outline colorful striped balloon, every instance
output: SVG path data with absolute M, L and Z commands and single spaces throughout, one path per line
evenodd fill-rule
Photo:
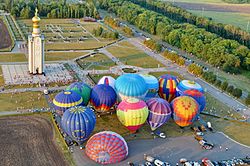
M 166 100 L 159 98 L 152 98 L 148 100 L 147 99 L 146 103 L 149 109 L 149 115 L 147 119 L 147 121 L 150 126 L 152 131 L 156 130 L 157 128 L 161 126 L 169 120 L 171 116 L 172 112 L 170 105 Z
M 89 107 L 77 106 L 69 108 L 65 111 L 62 117 L 61 124 L 63 131 L 68 134 L 71 138 L 79 144 L 82 144 L 90 135 L 94 129 L 96 123 L 96 119 L 95 115 L 93 111 L 94 110 Z
M 184 91 L 191 89 L 195 89 L 203 93 L 204 93 L 204 91 L 202 87 L 200 86 L 202 85 L 200 85 L 194 81 L 188 80 L 182 80 L 178 85 L 176 89 L 177 90 L 178 96 L 182 95 Z
M 141 75 L 144 79 L 146 83 L 148 90 L 148 91 L 145 97 L 147 98 L 156 97 L 157 94 L 159 89 L 159 83 L 156 77 L 152 76 L 153 75 L 144 74 L 140 74 L 140 77 Z
M 204 109 L 206 105 L 206 99 L 203 93 L 195 89 L 192 89 L 184 91 L 183 96 L 189 96 L 195 99 L 199 105 L 200 106 L 199 109 L 199 113 L 201 113 Z
M 168 101 L 169 102 L 171 102 L 177 95 L 177 93 L 176 88 L 179 82 L 179 79 L 178 81 L 177 77 L 171 75 L 165 74 L 167 75 L 162 75 L 159 79 L 159 91 L 158 93 L 160 97 Z
M 121 123 L 132 132 L 136 132 L 145 122 L 148 116 L 149 110 L 148 112 L 148 108 L 145 102 L 141 100 L 133 98 L 130 98 L 123 101 L 118 105 L 117 110 L 117 116 Z
M 73 91 L 69 90 L 65 90 L 67 91 L 63 91 L 57 94 L 53 100 L 53 104 L 55 109 L 58 113 L 62 115 L 64 111 L 65 112 L 68 108 L 75 106 L 83 105 L 83 100 L 81 96 L 77 93 Z
M 100 164 L 114 164 L 119 162 L 125 159 L 128 155 L 128 147 L 126 142 L 123 137 L 116 133 L 111 131 L 104 131 L 96 134 L 91 137 L 87 142 L 85 151 L 87 156 L 91 159 Z
M 173 116 L 175 123 L 182 127 L 188 126 L 192 124 L 197 118 L 197 116 L 199 112 L 199 105 L 192 97 L 186 96 L 181 96 L 174 99 L 171 104 L 173 111 Z
M 99 84 L 101 85 L 96 85 L 92 90 L 90 98 L 90 102 L 94 107 L 96 111 L 101 112 L 105 112 L 109 111 L 111 107 L 113 107 L 116 102 L 117 96 L 116 92 L 114 90 L 111 86 L 103 84 Z
M 147 86 L 145 81 L 140 75 L 136 74 L 124 74 L 120 76 L 119 76 L 116 81 L 115 84 L 115 88 L 121 100 L 125 100 L 125 99 L 133 97 L 133 98 L 144 99 L 145 96 L 147 92 Z
M 89 98 L 90 100 L 91 87 L 87 84 L 83 82 L 76 82 L 71 84 L 65 89 L 67 90 L 71 90 L 77 92 L 83 99 L 85 107 L 87 104 L 88 106 Z
M 115 79 L 113 77 L 109 76 L 103 76 L 98 82 L 98 84 L 105 84 L 111 86 L 114 90 L 115 88 Z

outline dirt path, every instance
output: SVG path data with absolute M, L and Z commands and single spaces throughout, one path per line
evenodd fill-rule
M 10 47 L 12 43 L 11 38 L 11 37 L 6 26 L 1 18 L 0 19 L 0 38 L 1 36 L 0 43 L 0 49 L 6 48 Z
M 203 7 L 206 12 L 206 10 L 209 11 L 226 12 L 230 12 L 245 13 L 249 13 L 250 15 L 250 5 L 240 5 L 234 4 L 234 5 L 216 4 L 210 4 L 194 3 L 178 2 L 174 2 L 174 5 L 181 7 L 185 9 L 192 10 L 203 10 Z
M 9 166 L 39 166 L 44 165 L 59 166 L 63 166 L 68 165 L 64 158 L 62 154 L 58 149 L 53 140 L 53 131 L 52 126 L 49 120 L 46 116 L 35 115 L 33 116 L 22 116 L 4 117 L 0 118 L 0 145 L 1 149 L 0 154 L 0 165 Z

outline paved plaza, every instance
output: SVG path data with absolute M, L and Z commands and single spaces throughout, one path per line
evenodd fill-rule
M 2 69 L 5 82 L 6 85 L 11 85 L 30 84 L 35 84 L 39 83 L 42 84 L 56 82 L 69 82 L 73 81 L 73 77 L 70 75 L 69 71 L 65 68 L 63 64 L 46 64 L 45 67 L 45 75 L 35 75 L 29 74 L 28 69 L 28 65 L 26 64 L 21 64 L 17 65 L 2 65 Z

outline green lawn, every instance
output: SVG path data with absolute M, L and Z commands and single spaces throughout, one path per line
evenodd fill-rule
M 250 14 L 241 13 L 229 12 L 221 12 L 209 11 L 205 10 L 203 13 L 204 16 L 212 18 L 215 22 L 219 22 L 225 24 L 231 24 L 240 27 L 242 29 L 247 30 L 247 25 L 249 20 L 250 22 Z M 191 12 L 199 16 L 202 16 L 202 11 L 192 10 L 188 10 Z M 248 30 L 250 33 L 250 28 Z
M 0 53 L 0 62 L 22 62 L 27 61 L 26 56 L 25 58 L 25 54 L 21 53 Z
M 48 107 L 47 103 L 44 97 L 43 93 L 39 92 L 21 92 L 23 93 L 19 93 L 11 94 L 12 93 L 6 94 L 1 94 L 0 97 L 0 105 L 2 105 L 0 109 L 0 111 L 14 111 L 18 109 L 16 108 L 23 109 L 27 109 Z
M 126 42 L 120 42 L 118 46 L 112 46 L 106 49 L 112 54 L 116 57 L 119 58 L 120 61 L 127 65 L 130 65 L 145 68 L 157 68 L 159 63 L 159 65 L 160 67 L 164 67 L 163 64 L 162 64 L 142 51 L 137 49 L 136 47 L 129 43 L 125 41 Z
M 97 41 L 92 39 L 88 39 L 88 40 L 82 42 L 66 43 L 62 42 L 50 43 L 46 44 L 46 50 L 63 50 L 61 51 L 66 50 L 87 50 L 100 48 L 108 44 L 113 42 L 114 41 L 98 42 Z
M 115 63 L 109 58 L 105 55 L 103 54 L 97 53 L 99 54 L 95 54 L 81 59 L 76 62 L 84 69 L 93 70 L 91 69 L 100 70 L 108 70 L 110 67 L 115 66 Z
M 74 59 L 76 58 L 87 54 L 87 52 L 46 52 L 45 55 L 45 61 L 53 61 L 68 60 Z
M 168 74 L 173 75 L 177 77 L 182 80 L 184 79 L 183 76 L 182 77 L 179 73 L 170 71 L 165 71 L 167 72 L 149 72 L 148 74 L 155 76 L 157 78 L 158 78 L 163 75 Z
M 4 86 L 4 80 L 2 70 L 2 66 L 0 66 L 0 86 Z

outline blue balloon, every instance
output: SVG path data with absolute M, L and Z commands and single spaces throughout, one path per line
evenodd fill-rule
M 90 135 L 94 129 L 96 122 L 96 117 L 93 111 L 90 107 L 80 106 L 76 106 L 70 108 L 65 111 L 62 117 L 61 124 L 63 131 L 68 134 L 71 138 L 79 144 L 82 144 Z
M 111 107 L 113 107 L 116 101 L 117 97 L 117 95 L 115 91 L 111 86 L 104 84 L 100 84 L 93 87 L 90 98 L 90 102 L 94 107 L 96 111 L 101 112 L 107 112 L 109 111 Z
M 145 96 L 147 92 L 147 86 L 145 81 L 140 75 L 136 74 L 125 74 L 118 77 L 115 83 L 115 88 L 119 96 L 122 100 L 132 97 L 140 99 L 144 99 Z

